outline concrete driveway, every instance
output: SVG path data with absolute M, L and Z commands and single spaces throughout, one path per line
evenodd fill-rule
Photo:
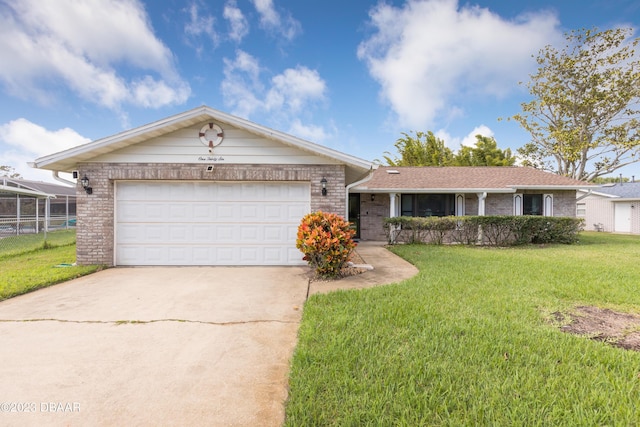
M 282 421 L 287 389 L 286 379 L 308 285 L 306 267 L 180 267 L 176 268 L 150 267 L 110 269 L 0 303 L 0 425 L 30 426 L 73 425 L 166 425 L 250 426 L 279 425 Z

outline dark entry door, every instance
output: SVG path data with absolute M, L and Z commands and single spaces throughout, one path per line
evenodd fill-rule
M 355 238 L 360 238 L 360 194 L 359 193 L 355 194 L 349 194 L 349 209 L 348 222 L 352 223 L 352 227 L 356 230 Z

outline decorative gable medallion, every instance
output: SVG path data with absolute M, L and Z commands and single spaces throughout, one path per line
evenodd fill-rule
M 203 144 L 209 147 L 209 152 L 212 153 L 214 147 L 218 145 L 222 142 L 224 135 L 222 128 L 218 125 L 213 123 L 208 123 L 202 127 L 199 133 L 199 138 Z

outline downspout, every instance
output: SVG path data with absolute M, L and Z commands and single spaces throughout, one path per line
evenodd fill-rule
M 593 189 L 589 189 L 587 193 L 581 196 L 576 199 L 576 202 L 580 201 L 585 198 L 592 194 Z
M 373 173 L 376 168 L 377 170 L 377 165 L 373 165 L 373 166 L 369 171 L 368 175 L 364 178 L 360 180 L 346 186 L 345 203 L 345 214 L 344 218 L 348 221 L 349 209 L 349 199 L 350 189 L 356 186 L 369 181 L 373 177 Z

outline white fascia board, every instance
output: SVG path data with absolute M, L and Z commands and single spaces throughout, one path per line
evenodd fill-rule
M 621 196 L 618 196 L 610 194 L 594 191 L 591 191 L 590 193 L 584 189 L 582 189 L 578 191 L 582 191 L 588 194 L 589 195 L 594 195 L 609 198 L 618 198 Z
M 151 133 L 155 131 L 167 128 L 171 125 L 186 121 L 200 115 L 205 114 L 205 109 L 199 108 L 148 124 L 107 137 L 103 138 L 56 153 L 39 158 L 30 164 L 32 167 L 41 168 L 50 164 L 74 157 L 93 152 L 100 149 L 105 149 L 125 140 Z M 101 154 L 112 150 L 101 151 Z M 130 144 L 126 144 L 122 146 L 134 144 L 133 140 Z
M 587 191 L 593 187 L 588 186 L 570 185 L 508 185 L 515 189 L 538 190 L 583 190 Z M 599 188 L 594 186 L 593 188 Z
M 611 202 L 615 203 L 622 202 L 636 202 L 640 201 L 640 197 L 628 197 L 626 198 L 619 198 L 611 200 Z
M 93 157 L 87 155 L 96 151 L 101 151 L 95 155 L 110 152 L 109 147 L 120 148 L 140 142 L 134 138 L 152 134 L 157 135 L 175 130 L 174 126 L 183 123 L 188 126 L 192 122 L 211 120 L 220 121 L 266 138 L 271 139 L 326 157 L 345 163 L 353 167 L 365 170 L 371 170 L 374 163 L 342 153 L 337 151 L 254 123 L 248 120 L 225 113 L 205 106 L 201 106 L 194 109 L 111 136 L 36 159 L 31 165 L 36 168 L 40 168 L 78 156 L 76 162 Z M 117 144 L 127 140 L 132 141 L 121 145 Z
M 39 198 L 56 198 L 56 196 L 37 191 L 3 185 L 0 185 L 0 193 L 5 191 L 14 194 L 33 196 Z
M 516 190 L 511 188 L 435 188 L 431 189 L 411 188 L 369 188 L 361 186 L 358 186 L 351 189 L 351 192 L 382 193 L 401 193 L 424 194 L 463 193 L 479 193 L 483 192 L 492 193 L 500 193 L 504 194 L 515 193 Z

